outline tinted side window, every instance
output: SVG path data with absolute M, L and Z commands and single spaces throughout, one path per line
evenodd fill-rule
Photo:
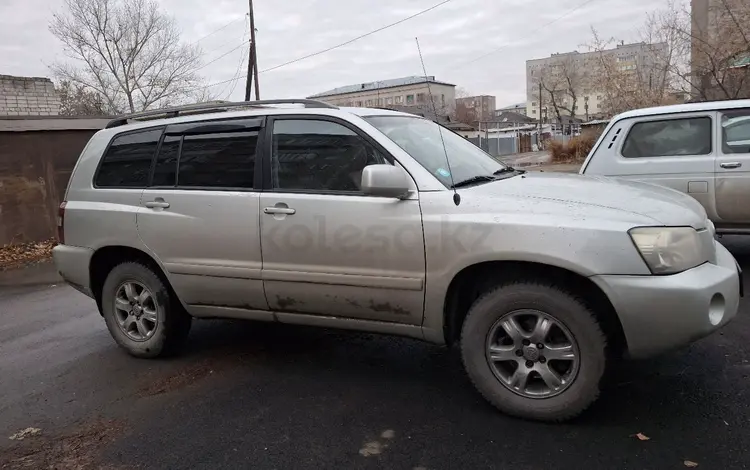
M 182 138 L 179 136 L 171 136 L 167 135 L 164 139 L 159 150 L 156 161 L 152 182 L 152 186 L 174 186 L 176 182 L 177 164 L 179 151 Z
M 623 146 L 622 155 L 629 158 L 668 156 L 705 155 L 710 154 L 712 150 L 712 120 L 708 117 L 699 117 L 695 118 L 689 118 L 641 122 L 634 125 L 630 131 Z
M 156 129 L 125 134 L 115 137 L 104 156 L 97 174 L 95 182 L 97 187 L 124 187 L 141 188 L 146 187 L 152 161 L 162 130 Z
M 253 188 L 254 171 L 258 136 L 257 130 L 239 132 L 217 133 L 184 136 L 179 161 L 178 186 L 185 187 L 248 188 Z
M 273 135 L 272 170 L 273 184 L 275 188 L 289 190 L 338 191 L 355 192 L 360 191 L 362 169 L 367 165 L 387 163 L 386 159 L 371 145 L 347 127 L 333 122 L 310 120 L 279 120 L 274 123 Z
M 750 153 L 750 110 L 743 110 L 741 111 L 726 112 L 722 114 L 722 149 L 724 154 Z

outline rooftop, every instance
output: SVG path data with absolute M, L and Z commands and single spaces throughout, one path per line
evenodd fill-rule
M 330 96 L 374 90 L 424 83 L 428 82 L 431 83 L 450 86 L 456 85 L 436 80 L 434 76 L 412 76 L 407 77 L 356 84 L 335 88 L 327 91 L 309 96 L 311 99 Z

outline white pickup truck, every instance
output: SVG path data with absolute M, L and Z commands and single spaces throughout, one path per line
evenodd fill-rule
M 587 175 L 602 175 L 649 182 L 669 187 L 690 195 L 701 203 L 720 234 L 750 234 L 750 99 L 729 101 L 698 103 L 642 109 L 626 112 L 613 118 L 582 166 L 580 173 Z

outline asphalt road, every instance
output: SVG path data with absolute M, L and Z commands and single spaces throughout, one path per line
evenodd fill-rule
M 564 425 L 545 425 L 506 417 L 484 402 L 465 378 L 457 352 L 407 339 L 236 321 L 202 321 L 195 324 L 186 353 L 177 359 L 149 361 L 130 358 L 116 347 L 91 301 L 64 285 L 0 291 L 0 468 L 188 468 L 319 469 L 323 468 L 464 469 L 680 469 L 688 461 L 698 463 L 698 469 L 737 469 L 750 467 L 750 299 L 743 300 L 739 317 L 722 331 L 683 350 L 653 360 L 629 364 L 617 370 L 597 403 L 580 419 Z M 745 268 L 750 273 L 750 240 L 725 240 Z M 23 429 L 29 434 L 21 441 L 8 438 Z M 637 439 L 640 432 L 650 440 Z

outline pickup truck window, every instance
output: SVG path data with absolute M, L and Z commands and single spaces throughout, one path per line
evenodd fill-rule
M 724 154 L 750 153 L 750 110 L 742 110 L 738 111 L 726 112 L 722 114 L 722 150 Z
M 622 149 L 622 155 L 627 158 L 640 158 L 668 156 L 708 155 L 712 152 L 712 121 L 710 117 L 694 117 L 690 118 L 669 119 L 636 123 L 629 132 Z

